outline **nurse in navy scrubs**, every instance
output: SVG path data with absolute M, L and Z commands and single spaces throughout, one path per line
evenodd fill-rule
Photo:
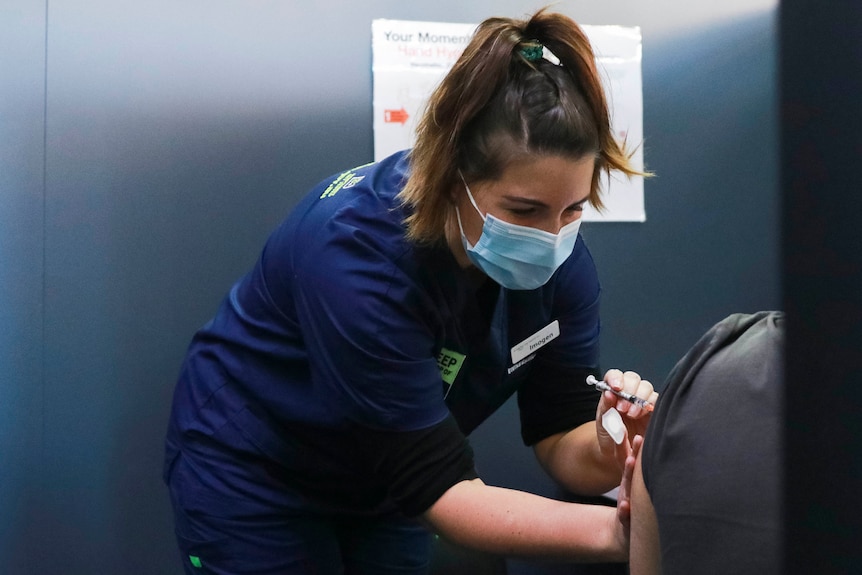
M 231 288 L 213 318 L 194 335 L 177 384 L 166 442 L 165 477 L 174 507 L 176 532 L 186 574 L 415 574 L 427 572 L 432 532 L 468 547 L 501 554 L 585 561 L 626 561 L 628 550 L 628 480 L 634 460 L 629 438 L 643 433 L 650 414 L 608 392 L 600 396 L 583 381 L 598 370 L 600 287 L 592 257 L 578 232 L 584 205 L 600 206 L 600 173 L 639 174 L 611 132 L 607 105 L 588 40 L 575 22 L 563 15 L 541 11 L 524 21 L 496 17 L 482 22 L 460 59 L 435 91 L 418 129 L 415 147 L 377 162 L 337 173 L 312 189 L 269 238 L 255 266 Z M 623 482 L 618 508 L 569 503 L 484 484 L 475 471 L 468 435 L 512 395 L 517 394 L 523 439 L 553 478 L 575 494 L 601 494 Z M 615 388 L 654 402 L 653 386 L 633 372 L 609 371 L 603 377 Z M 597 422 L 611 406 L 622 413 L 629 435 L 617 446 Z

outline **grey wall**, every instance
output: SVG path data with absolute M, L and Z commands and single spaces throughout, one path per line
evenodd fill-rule
M 396 1 L 340 2 L 241 1 L 5 0 L 0 10 L 0 472 L 0 566 L 13 575 L 169 574 L 178 572 L 167 499 L 160 477 L 162 439 L 173 381 L 190 335 L 207 319 L 232 281 L 252 263 L 266 235 L 309 185 L 340 169 L 369 161 L 373 155 L 371 122 L 370 25 L 373 18 L 474 22 L 496 14 L 522 16 L 541 4 L 521 1 L 408 3 Z M 646 183 L 647 223 L 584 225 L 604 286 L 603 365 L 635 369 L 659 384 L 675 361 L 704 330 L 727 313 L 779 307 L 777 216 L 774 5 L 766 0 L 694 8 L 684 0 L 663 0 L 646 7 L 634 0 L 582 1 L 561 2 L 557 7 L 585 24 L 640 25 L 644 36 L 645 159 L 657 176 Z M 474 435 L 480 468 L 487 482 L 547 493 L 554 492 L 518 439 L 517 418 L 511 402 Z M 513 572 L 548 573 L 553 568 L 513 561 Z
M 37 535 L 35 511 L 42 476 L 41 453 L 43 443 L 44 387 L 43 355 L 44 189 L 45 5 L 25 0 L 10 0 L 0 11 L 0 427 L 0 565 L 8 566 L 12 573 L 27 573 L 28 543 Z

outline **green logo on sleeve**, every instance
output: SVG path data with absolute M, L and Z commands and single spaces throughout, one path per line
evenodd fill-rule
M 189 555 L 189 559 L 194 568 L 202 568 L 202 563 L 199 557 L 193 555 Z
M 465 355 L 445 348 L 442 348 L 438 356 L 437 360 L 443 381 L 449 385 L 454 382 L 465 359 Z
M 331 183 L 329 185 L 320 196 L 321 199 L 334 196 L 339 190 L 350 188 L 362 181 L 365 176 L 357 176 L 354 171 L 372 164 L 372 162 L 344 172 L 343 172 Z

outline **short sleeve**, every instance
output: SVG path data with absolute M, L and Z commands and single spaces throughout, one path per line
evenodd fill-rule
M 390 430 L 413 430 L 425 428 L 441 421 L 449 413 L 443 402 L 439 372 L 434 351 L 435 331 L 433 306 L 410 272 L 415 264 L 410 245 L 403 241 L 403 229 L 387 204 L 373 201 L 347 202 L 316 233 L 317 240 L 302 253 L 294 256 L 293 296 L 311 367 L 312 381 L 346 418 L 367 427 Z
M 664 569 L 668 574 L 713 571 L 759 574 L 774 573 L 780 550 L 780 454 L 782 359 L 781 313 L 761 312 L 754 314 L 733 314 L 710 329 L 675 366 L 662 390 L 645 437 L 642 458 L 643 478 L 658 517 Z

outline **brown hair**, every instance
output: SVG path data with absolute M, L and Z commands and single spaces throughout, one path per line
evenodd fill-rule
M 412 210 L 406 221 L 408 238 L 421 243 L 433 243 L 443 238 L 446 222 L 452 208 L 450 193 L 458 178 L 459 168 L 466 179 L 494 179 L 500 176 L 509 161 L 531 155 L 556 155 L 576 159 L 591 155 L 595 157 L 595 168 L 589 202 L 600 210 L 599 181 L 601 172 L 620 171 L 628 176 L 645 175 L 630 164 L 631 155 L 612 135 L 607 103 L 591 46 L 582 29 L 569 17 L 541 9 L 528 20 L 489 18 L 480 24 L 461 56 L 433 93 L 418 124 L 416 142 L 410 153 L 411 172 L 399 199 Z M 559 65 L 531 54 L 538 42 L 559 59 Z

